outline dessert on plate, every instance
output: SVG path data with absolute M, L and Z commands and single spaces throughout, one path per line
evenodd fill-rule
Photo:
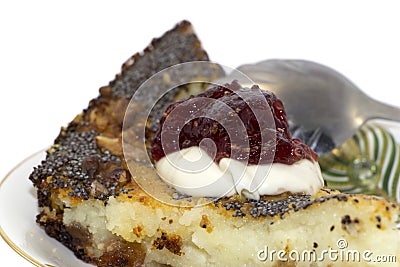
M 343 266 L 373 266 L 376 255 L 400 255 L 400 233 L 396 227 L 399 211 L 398 205 L 379 197 L 356 194 L 346 194 L 325 187 L 319 168 L 316 154 L 301 141 L 290 136 L 283 104 L 274 94 L 261 90 L 256 86 L 245 88 L 235 81 L 229 84 L 208 86 L 210 82 L 223 75 L 224 71 L 216 64 L 201 64 L 196 67 L 170 73 L 148 87 L 149 98 L 157 98 L 162 90 L 160 84 L 174 87 L 157 102 L 145 121 L 141 116 L 143 109 L 140 101 L 130 101 L 142 84 L 160 71 L 180 63 L 209 60 L 189 22 L 183 21 L 160 38 L 156 39 L 141 53 L 136 54 L 123 65 L 121 73 L 107 86 L 100 88 L 100 96 L 90 101 L 89 106 L 62 130 L 40 165 L 35 168 L 29 178 L 36 188 L 40 213 L 36 220 L 47 233 L 73 251 L 78 258 L 98 266 Z M 183 84 L 179 82 L 183 75 L 188 78 L 197 82 Z M 136 138 L 142 128 L 146 131 L 142 138 Z M 184 169 L 198 164 L 204 169 Z M 365 251 L 370 251 L 369 258 L 363 258 Z M 352 258 L 343 258 L 349 250 Z M 392 266 L 398 266 L 399 262 L 388 262 Z M 149 156 L 153 164 L 145 160 Z

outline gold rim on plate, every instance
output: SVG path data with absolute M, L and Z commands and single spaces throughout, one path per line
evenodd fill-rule
M 7 244 L 17 253 L 23 258 L 34 265 L 38 267 L 55 267 L 55 266 L 47 264 L 43 264 L 38 261 L 28 254 L 14 243 L 8 236 L 4 231 L 1 225 L 0 226 L 0 235 Z M 0 188 L 2 187 L 6 180 L 8 180 L 11 175 L 19 168 L 31 159 L 44 152 L 46 150 L 41 150 L 37 152 L 26 158 L 9 171 L 6 175 L 0 182 Z

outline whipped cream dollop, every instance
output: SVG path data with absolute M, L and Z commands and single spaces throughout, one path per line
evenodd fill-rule
M 289 126 L 282 101 L 275 95 L 256 86 L 249 88 L 244 88 L 235 81 L 223 86 L 215 86 L 200 94 L 171 104 L 165 111 L 160 121 L 160 126 L 151 144 L 151 155 L 158 173 L 163 180 L 174 187 L 180 192 L 194 197 L 215 197 L 230 196 L 238 194 L 254 199 L 259 199 L 261 195 L 277 195 L 285 192 L 314 194 L 323 187 L 324 183 L 317 161 L 318 155 L 299 139 L 290 137 Z
M 218 164 L 203 150 L 200 147 L 194 146 L 167 155 L 156 162 L 156 168 L 159 175 L 164 181 L 174 187 L 181 193 L 196 197 L 217 197 L 230 196 L 237 194 L 244 196 L 248 198 L 258 200 L 261 195 L 277 195 L 285 192 L 298 193 L 302 192 L 313 195 L 324 186 L 324 181 L 317 161 L 303 159 L 292 164 L 275 163 L 255 165 L 229 158 L 222 158 Z

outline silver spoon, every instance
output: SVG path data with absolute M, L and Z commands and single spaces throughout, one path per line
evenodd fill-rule
M 253 64 L 243 65 L 237 68 L 262 88 L 274 92 L 284 103 L 293 136 L 301 138 L 320 155 L 328 152 L 354 135 L 360 126 L 370 119 L 377 118 L 400 121 L 400 108 L 384 104 L 369 97 L 365 94 L 354 84 L 344 76 L 331 68 L 314 62 L 302 60 L 268 60 Z M 225 77 L 226 81 L 236 79 L 235 74 Z M 242 77 L 237 77 L 240 83 Z

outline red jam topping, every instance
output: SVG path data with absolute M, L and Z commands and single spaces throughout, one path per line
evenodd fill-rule
M 168 107 L 160 121 L 160 126 L 152 142 L 150 151 L 152 159 L 157 161 L 167 154 L 194 146 L 199 146 L 207 152 L 217 163 L 223 158 L 231 158 L 252 164 L 275 163 L 292 164 L 302 159 L 317 160 L 317 154 L 313 151 L 298 138 L 291 138 L 283 104 L 273 93 L 260 89 L 257 85 L 250 88 L 243 88 L 234 80 L 232 83 L 221 86 L 216 86 L 196 96 L 192 96 L 187 99 L 175 102 Z

